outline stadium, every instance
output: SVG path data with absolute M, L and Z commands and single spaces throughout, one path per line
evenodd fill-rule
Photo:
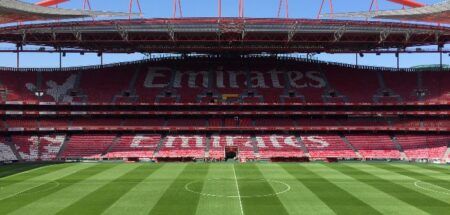
M 450 44 L 450 1 L 428 0 L 318 0 L 314 1 L 286 0 L 188 0 L 158 1 L 48 0 L 38 1 L 0 0 L 0 214 L 182 214 L 191 215 L 227 214 L 246 215 L 259 214 L 448 214 L 450 210 Z

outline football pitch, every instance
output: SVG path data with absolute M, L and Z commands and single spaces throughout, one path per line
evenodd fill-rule
M 205 215 L 220 214 L 227 215 L 343 214 L 450 214 L 450 166 L 446 166 L 398 163 L 355 163 L 330 164 L 324 163 L 251 163 L 244 164 L 230 163 L 171 163 L 159 164 L 137 163 L 73 163 L 46 165 L 16 165 L 0 166 L 0 214 L 46 215 L 51 214 L 153 214 L 176 215 L 192 214 Z

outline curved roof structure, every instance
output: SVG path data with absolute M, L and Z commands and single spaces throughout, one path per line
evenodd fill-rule
M 37 24 L 0 28 L 0 41 L 23 45 L 35 45 L 64 48 L 75 48 L 103 52 L 138 52 L 167 53 L 172 52 L 221 53 L 225 52 L 256 53 L 266 52 L 275 53 L 298 52 L 328 52 L 332 53 L 348 51 L 364 51 L 388 48 L 403 48 L 424 45 L 444 44 L 450 42 L 450 28 L 426 25 L 380 22 L 305 19 L 223 18 L 182 18 L 180 19 L 152 19 L 112 20 L 52 23 Z
M 92 17 L 109 16 L 128 16 L 128 13 L 103 12 L 97 11 L 71 10 L 67 9 L 54 8 L 50 8 L 23 2 L 15 0 L 0 0 L 0 24 L 3 24 L 17 22 L 35 21 L 54 20 L 58 20 L 78 18 Z
M 346 13 L 324 14 L 320 17 L 327 18 L 331 17 L 336 18 L 368 18 L 385 19 L 398 20 L 420 22 L 425 22 L 446 24 L 450 24 L 450 0 L 445 0 L 445 1 L 431 5 L 427 6 L 407 9 L 397 10 L 382 11 L 360 12 L 354 12 Z

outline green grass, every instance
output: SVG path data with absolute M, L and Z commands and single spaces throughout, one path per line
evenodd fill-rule
M 361 163 L 353 162 L 336 164 L 316 163 L 299 164 L 295 163 L 252 163 L 246 164 L 224 163 L 177 163 L 157 164 L 87 163 L 44 165 L 40 164 L 20 164 L 0 166 L 0 214 L 142 214 L 167 214 L 186 215 L 194 214 L 205 215 L 214 214 L 259 215 L 272 214 L 279 215 L 302 214 L 447 214 L 450 210 L 450 166 L 395 163 Z

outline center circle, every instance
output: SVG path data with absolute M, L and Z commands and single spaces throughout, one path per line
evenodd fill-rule
M 224 198 L 257 198 L 273 196 L 279 195 L 287 192 L 291 190 L 291 187 L 287 184 L 283 182 L 275 180 L 259 179 L 240 179 L 236 185 L 236 179 L 216 178 L 212 178 L 214 179 L 198 180 L 189 182 L 185 186 L 185 190 L 202 196 Z M 272 188 L 268 190 L 261 189 L 261 185 L 264 185 L 265 182 Z M 243 194 L 241 189 L 238 196 L 237 186 L 241 188 L 245 186 L 246 194 Z M 215 189 L 207 190 L 203 189 L 204 184 L 208 184 L 208 187 L 212 187 Z M 249 191 L 253 193 L 248 194 Z

